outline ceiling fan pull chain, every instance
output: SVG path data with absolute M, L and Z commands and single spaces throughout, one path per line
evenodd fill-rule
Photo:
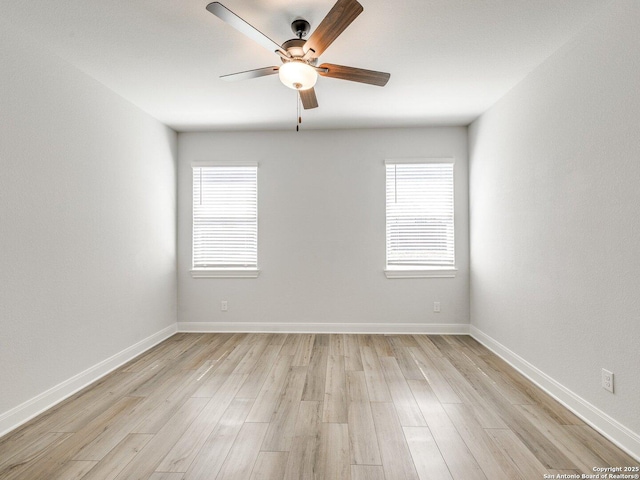
M 299 127 L 301 123 L 301 117 L 300 106 L 301 100 L 299 95 L 297 91 L 296 93 L 297 101 L 297 117 L 298 121 L 296 126 L 296 130 L 297 132 L 299 131 Z

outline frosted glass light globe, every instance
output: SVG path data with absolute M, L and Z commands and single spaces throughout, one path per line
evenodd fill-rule
M 306 90 L 312 88 L 316 83 L 318 75 L 314 68 L 301 61 L 293 60 L 282 65 L 279 69 L 279 78 L 284 85 L 292 89 L 299 90 Z

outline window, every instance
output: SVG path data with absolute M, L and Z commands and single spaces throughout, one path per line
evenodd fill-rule
M 386 274 L 388 278 L 450 277 L 455 276 L 454 233 L 454 202 L 453 159 L 386 160 Z
M 257 164 L 218 164 L 193 166 L 193 265 L 192 276 L 197 277 L 258 277 L 257 260 Z

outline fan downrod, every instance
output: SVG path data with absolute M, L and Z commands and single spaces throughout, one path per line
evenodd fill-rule
M 300 39 L 304 38 L 309 33 L 310 29 L 310 23 L 303 19 L 295 19 L 291 24 L 291 29 L 296 36 Z

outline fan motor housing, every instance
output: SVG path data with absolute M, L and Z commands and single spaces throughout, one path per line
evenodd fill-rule
M 305 54 L 303 47 L 306 42 L 306 40 L 296 38 L 296 39 L 287 40 L 282 44 L 282 48 L 290 53 L 294 57 L 301 57 Z

